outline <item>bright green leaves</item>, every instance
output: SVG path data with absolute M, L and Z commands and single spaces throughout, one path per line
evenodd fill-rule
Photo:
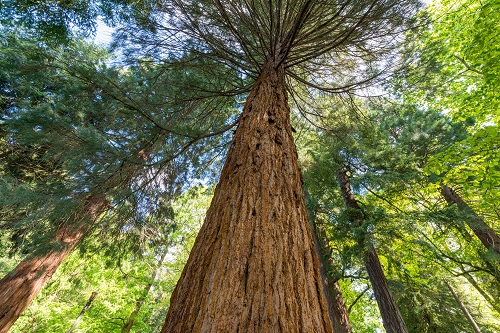
M 479 123 L 491 121 L 498 122 L 498 111 L 500 107 L 498 93 L 500 70 L 499 3 L 495 0 L 483 2 L 475 0 L 433 2 L 427 10 L 432 21 L 431 28 L 421 36 L 415 36 L 415 47 L 413 55 L 414 59 L 414 72 L 421 73 L 409 80 L 407 87 L 417 88 L 412 90 L 420 104 L 429 106 L 443 112 L 450 112 L 456 120 L 463 121 L 470 117 L 477 119 Z

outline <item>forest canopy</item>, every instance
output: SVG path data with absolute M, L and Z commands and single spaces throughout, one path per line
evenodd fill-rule
M 364 332 L 500 332 L 500 45 L 500 0 L 434 0 L 424 4 L 417 0 L 272 0 L 207 0 L 75 1 L 5 0 L 0 7 L 0 332 Z M 98 30 L 104 26 L 113 31 L 110 44 L 99 43 Z

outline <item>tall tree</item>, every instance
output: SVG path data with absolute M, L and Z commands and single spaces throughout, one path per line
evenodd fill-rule
M 330 310 L 330 314 L 333 324 L 334 332 L 343 333 L 352 333 L 352 328 L 349 319 L 349 315 L 340 287 L 338 283 L 338 279 L 331 270 L 333 265 L 332 251 L 328 243 L 328 239 L 323 226 L 313 222 L 312 230 L 313 232 L 313 237 L 318 253 L 320 260 L 320 271 L 324 284 L 325 291 Z
M 454 204 L 458 206 L 459 210 L 465 213 L 465 219 L 467 224 L 485 247 L 485 248 L 493 253 L 493 257 L 500 263 L 500 238 L 496 232 L 484 222 L 484 220 L 473 211 L 463 200 L 456 191 L 447 185 L 443 185 L 441 191 L 442 195 L 449 204 Z
M 361 237 L 362 247 L 365 248 L 364 257 L 364 261 L 369 277 L 379 308 L 385 329 L 389 333 L 404 332 L 408 332 L 406 325 L 391 292 L 385 275 L 374 245 L 370 240 L 370 236 L 368 232 L 364 237 Z M 337 173 L 342 194 L 347 208 L 353 210 L 353 223 L 358 224 L 353 226 L 355 229 L 361 227 L 364 222 L 363 212 L 352 192 L 349 179 L 345 170 L 339 169 Z
M 334 261 L 331 248 L 326 233 L 324 225 L 316 220 L 317 210 L 318 208 L 315 202 L 310 196 L 307 190 L 304 191 L 308 214 L 312 228 L 313 238 L 320 262 L 320 273 L 324 287 L 334 331 L 338 333 L 352 333 L 352 328 L 349 319 L 348 311 L 338 282 L 337 274 L 335 274 Z
M 4 333 L 7 332 L 31 301 L 38 293 L 51 277 L 65 258 L 79 242 L 85 234 L 93 221 L 96 221 L 107 205 L 107 201 L 100 195 L 89 196 L 89 197 L 79 211 L 75 212 L 74 220 L 78 224 L 62 225 L 58 231 L 55 239 L 49 246 L 50 250 L 43 253 L 34 253 L 22 262 L 11 272 L 0 281 L 0 296 L 3 300 L 0 310 L 0 332 Z
M 243 73 L 243 78 L 250 83 L 250 90 L 207 217 L 172 299 L 163 332 L 238 331 L 307 331 L 328 332 L 332 330 L 318 272 L 318 264 L 301 190 L 301 178 L 292 136 L 287 91 L 306 86 L 331 92 L 342 92 L 363 86 L 387 73 L 388 55 L 397 48 L 398 35 L 409 26 L 407 19 L 414 14 L 418 5 L 412 1 L 367 2 L 352 0 L 341 2 L 300 0 L 247 2 L 248 1 L 159 1 L 149 14 L 148 31 L 142 30 L 135 40 L 147 41 L 144 50 L 153 57 L 161 57 L 163 52 L 191 50 L 200 57 L 211 58 Z M 134 42 L 133 30 L 129 29 L 132 37 L 124 41 L 129 44 Z M 300 97 L 292 92 L 293 99 Z
M 466 307 L 460 299 L 457 293 L 456 292 L 448 282 L 445 283 L 452 294 L 458 304 L 459 304 L 462 311 L 466 317 L 474 331 L 474 332 L 478 333 L 482 333 L 480 329 L 469 312 Z
M 91 306 L 93 301 L 97 297 L 98 293 L 99 292 L 93 291 L 89 299 L 85 305 L 77 318 L 73 324 L 68 332 L 68 333 L 72 333 L 77 328 L 80 321 L 83 316 Z
M 165 73 L 165 69 L 158 70 L 138 64 L 127 71 L 102 66 L 102 50 L 82 42 L 74 42 L 61 49 L 38 44 L 26 38 L 27 33 L 21 30 L 21 38 L 8 33 L 2 41 L 6 48 L 2 50 L 2 60 L 11 71 L 2 71 L 0 84 L 2 95 L 2 113 L 7 161 L 2 185 L 12 190 L 2 200 L 1 210 L 13 210 L 17 213 L 7 214 L 0 227 L 17 232 L 29 222 L 38 221 L 39 234 L 27 238 L 35 249 L 22 263 L 0 281 L 0 294 L 5 301 L 0 308 L 1 333 L 8 330 L 29 303 L 46 283 L 64 259 L 93 227 L 102 227 L 95 223 L 108 206 L 130 206 L 133 196 L 140 201 L 134 208 L 141 213 L 146 205 L 152 210 L 159 205 L 159 197 L 152 199 L 151 185 L 156 177 L 161 179 L 161 190 L 172 194 L 179 189 L 179 182 L 195 164 L 197 159 L 203 160 L 203 150 L 209 149 L 198 142 L 213 137 L 212 128 L 222 125 L 214 116 L 195 130 L 185 130 L 194 117 L 202 115 L 214 101 L 193 101 L 189 106 L 176 104 L 164 100 L 164 90 L 156 90 L 155 84 L 141 84 L 138 91 L 128 90 L 128 85 L 135 86 L 153 72 L 157 80 Z M 19 171 L 17 155 L 22 155 L 34 151 L 32 160 L 40 165 L 23 165 Z M 39 200 L 36 204 L 19 195 L 20 192 L 29 192 Z M 198 154 L 179 156 L 195 147 L 199 147 Z M 105 226 L 120 232 L 124 229 L 122 224 L 117 227 Z M 188 75 L 184 72 L 175 78 L 179 81 Z M 44 76 L 32 68 L 46 69 Z M 35 176 L 28 176 L 30 168 L 35 169 Z M 232 109 L 228 108 L 221 113 L 230 113 Z M 40 180 L 37 174 L 43 174 L 45 178 Z M 176 122 L 178 116 L 184 121 Z M 191 76 L 189 81 L 197 81 Z
M 278 331 L 295 332 L 306 331 L 331 332 L 332 328 L 319 274 L 319 265 L 308 221 L 301 186 L 301 180 L 289 117 L 289 111 L 284 82 L 284 67 L 271 62 L 263 71 L 248 98 L 236 132 L 207 216 L 179 282 L 172 296 L 170 308 L 162 332 L 186 332 Z

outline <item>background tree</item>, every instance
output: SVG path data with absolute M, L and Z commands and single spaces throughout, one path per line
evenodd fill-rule
M 371 103 L 358 109 L 358 116 L 349 116 L 331 100 L 325 99 L 318 105 L 322 110 L 330 109 L 331 116 L 320 119 L 323 129 L 318 131 L 319 142 L 312 136 L 303 131 L 300 143 L 306 186 L 317 198 L 321 220 L 331 238 L 333 252 L 341 266 L 337 272 L 348 306 L 358 296 L 346 288 L 345 276 L 351 279 L 363 277 L 362 271 L 353 259 L 358 252 L 351 242 L 369 230 L 378 246 L 385 272 L 410 332 L 428 332 L 444 330 L 469 329 L 467 321 L 452 314 L 439 315 L 457 307 L 441 279 L 452 276 L 459 277 L 468 271 L 477 277 L 482 276 L 491 283 L 492 272 L 477 255 L 480 244 L 463 238 L 464 234 L 453 227 L 457 216 L 447 209 L 443 212 L 443 203 L 438 190 L 423 171 L 426 162 L 434 156 L 436 151 L 445 150 L 464 136 L 463 125 L 455 123 L 436 113 L 420 111 L 412 106 L 399 104 L 395 102 Z M 337 161 L 340 154 L 353 171 L 352 176 L 353 189 L 360 198 L 361 205 L 374 218 L 361 229 L 350 229 L 346 218 L 339 207 L 343 206 L 332 171 L 341 166 Z M 495 322 L 484 308 L 491 308 L 479 294 L 469 292 L 471 299 L 482 307 L 483 314 L 479 319 L 490 326 Z M 357 308 L 356 304 L 352 309 L 350 317 L 356 318 L 352 311 Z M 356 329 L 357 322 L 352 318 L 353 325 Z
M 2 81 L 3 99 L 8 101 L 2 111 L 5 129 L 5 155 L 10 163 L 6 167 L 3 184 L 11 193 L 2 199 L 2 208 L 14 218 L 4 220 L 3 228 L 12 230 L 14 236 L 35 221 L 42 232 L 30 227 L 32 234 L 41 238 L 26 238 L 36 250 L 1 281 L 3 298 L 13 300 L 4 304 L 2 319 L 9 323 L 3 326 L 8 329 L 72 249 L 77 245 L 108 206 L 125 207 L 125 209 L 115 209 L 115 213 L 131 211 L 130 207 L 141 216 L 144 209 L 157 210 L 163 203 L 153 196 L 160 190 L 171 195 L 180 189 L 182 180 L 194 165 L 203 158 L 203 152 L 191 155 L 180 155 L 198 147 L 208 152 L 212 146 L 206 145 L 214 134 L 209 133 L 212 127 L 221 125 L 216 118 L 205 118 L 204 128 L 189 129 L 189 122 L 201 117 L 214 102 L 221 106 L 220 98 L 207 100 L 200 96 L 189 105 L 179 106 L 173 103 L 174 97 L 166 101 L 152 83 L 139 85 L 139 91 L 135 92 L 129 87 L 145 80 L 150 74 L 157 78 L 166 73 L 164 67 L 153 74 L 151 68 L 139 64 L 122 75 L 119 69 L 105 67 L 103 60 L 103 51 L 78 42 L 61 49 L 53 48 L 17 38 L 8 33 L 5 40 L 4 59 L 8 65 Z M 19 159 L 23 154 L 40 164 L 31 163 L 19 169 Z M 188 76 L 187 72 L 171 74 L 179 81 Z M 110 229 L 121 230 L 124 226 L 107 225 Z M 26 200 L 26 192 L 36 200 Z M 161 231 L 161 225 L 154 221 L 155 227 Z M 47 176 L 40 181 L 37 174 Z M 182 117 L 183 122 L 177 122 L 176 117 Z M 140 218 L 136 222 L 151 222 Z M 133 98 L 139 95 L 143 100 Z

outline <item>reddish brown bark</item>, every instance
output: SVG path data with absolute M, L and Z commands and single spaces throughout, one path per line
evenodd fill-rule
M 480 216 L 476 214 L 472 208 L 468 205 L 463 200 L 453 189 L 448 186 L 444 185 L 441 190 L 442 195 L 449 204 L 456 204 L 459 209 L 468 215 L 465 220 L 468 226 L 472 229 L 474 233 L 481 242 L 488 250 L 493 251 L 500 259 L 500 238 L 493 229 L 488 226 Z
M 298 168 L 296 148 L 293 142 L 285 86 L 283 65 L 277 70 L 269 63 L 263 70 L 248 98 L 203 226 L 196 240 L 190 256 L 172 296 L 168 314 L 161 333 L 232 332 L 318 332 L 333 332 L 319 271 L 319 264 L 312 238 L 301 186 L 301 175 Z
M 408 330 L 395 301 L 390 291 L 389 286 L 374 246 L 369 240 L 369 235 L 366 235 L 362 245 L 366 247 L 364 258 L 365 266 L 367 270 L 372 288 L 373 289 L 382 319 L 384 327 L 387 333 L 408 333 Z M 345 170 L 340 169 L 337 173 L 343 198 L 347 207 L 359 211 L 360 215 L 355 222 L 357 227 L 361 226 L 363 222 L 363 213 L 359 205 L 352 192 L 349 179 Z
M 106 199 L 99 195 L 92 195 L 87 200 L 84 206 L 76 215 L 75 221 L 81 222 L 76 225 L 62 225 L 57 232 L 55 241 L 52 242 L 50 250 L 42 254 L 35 252 L 22 262 L 11 272 L 0 281 L 0 333 L 6 333 L 29 304 L 34 297 L 38 294 L 73 248 L 78 244 L 90 227 L 89 221 L 94 221 L 104 210 L 107 205 Z

